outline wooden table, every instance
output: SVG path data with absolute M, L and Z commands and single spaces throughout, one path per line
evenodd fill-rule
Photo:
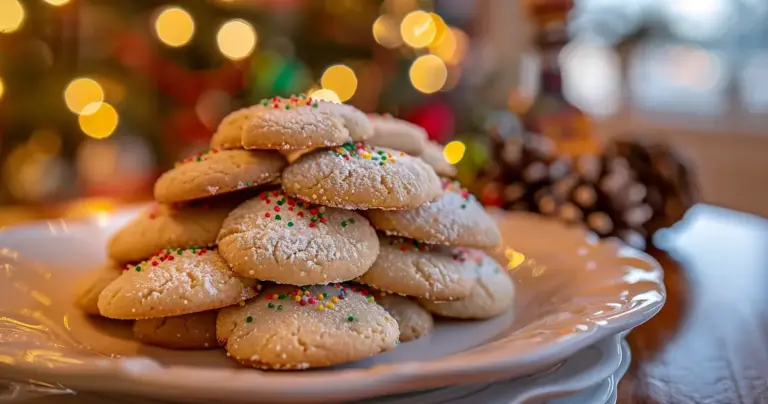
M 651 251 L 664 267 L 668 298 L 665 306 L 656 317 L 634 330 L 628 337 L 633 357 L 629 371 L 619 384 L 619 403 L 768 403 L 768 221 L 754 216 L 707 206 L 697 206 L 687 215 L 685 220 L 673 229 L 661 234 L 657 243 L 668 252 L 656 249 Z

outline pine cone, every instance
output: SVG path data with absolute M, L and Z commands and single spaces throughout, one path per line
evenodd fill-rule
M 569 222 L 582 222 L 601 237 L 615 236 L 637 248 L 645 248 L 647 242 L 658 229 L 668 226 L 678 220 L 694 200 L 685 166 L 665 147 L 647 148 L 632 142 L 612 143 L 603 154 L 579 156 L 573 160 L 556 155 L 554 146 L 548 138 L 533 133 L 521 137 L 511 137 L 503 141 L 497 136 L 492 137 L 494 159 L 480 177 L 480 189 L 476 190 L 484 204 L 511 210 L 526 210 L 556 217 Z

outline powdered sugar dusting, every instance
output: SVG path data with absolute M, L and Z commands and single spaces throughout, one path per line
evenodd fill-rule
M 432 169 L 419 159 L 391 149 L 381 148 L 371 148 L 376 152 L 380 151 L 395 156 L 395 163 L 389 163 L 371 159 L 359 158 L 346 158 L 335 151 L 319 150 L 303 156 L 283 172 L 283 184 L 286 192 L 312 202 L 330 206 L 352 209 L 367 209 L 371 208 L 392 209 L 404 209 L 413 208 L 435 199 L 441 193 L 439 179 Z
M 307 205 L 289 198 L 278 192 L 269 192 L 244 203 L 233 211 L 225 221 L 219 236 L 219 245 L 223 256 L 232 266 L 234 270 L 243 275 L 276 282 L 300 285 L 323 284 L 354 279 L 370 267 L 378 253 L 378 241 L 374 230 L 366 219 L 354 212 Z

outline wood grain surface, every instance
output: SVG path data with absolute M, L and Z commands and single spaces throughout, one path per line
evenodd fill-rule
M 709 206 L 696 206 L 678 226 L 661 234 L 656 244 L 666 250 L 655 249 L 650 252 L 664 266 L 668 300 L 658 315 L 628 335 L 633 357 L 629 371 L 619 384 L 619 403 L 768 403 L 768 221 L 754 216 Z

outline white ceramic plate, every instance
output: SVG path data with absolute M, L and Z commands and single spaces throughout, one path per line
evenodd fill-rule
M 517 286 L 516 307 L 505 315 L 484 322 L 440 322 L 433 335 L 369 360 L 337 368 L 300 372 L 265 372 L 238 367 L 218 351 L 178 352 L 140 346 L 127 338 L 127 327 L 86 318 L 71 307 L 72 283 L 104 259 L 104 247 L 107 237 L 136 211 L 100 216 L 81 222 L 56 221 L 0 231 L 0 353 L 0 378 L 31 379 L 60 384 L 81 391 L 118 392 L 162 398 L 207 400 L 287 402 L 313 400 L 333 401 L 357 399 L 457 384 L 517 377 L 549 369 L 583 348 L 646 321 L 660 309 L 665 299 L 661 268 L 651 257 L 613 242 L 601 241 L 589 233 L 535 215 L 495 213 L 503 232 L 504 244 L 524 253 L 526 258 L 510 249 L 500 249 L 499 258 L 520 263 L 510 271 Z

